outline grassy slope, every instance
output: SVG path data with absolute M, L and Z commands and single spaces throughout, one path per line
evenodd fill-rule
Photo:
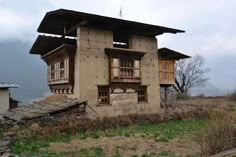
M 134 126 L 126 128 L 115 129 L 111 129 L 103 131 L 88 132 L 84 134 L 82 133 L 78 133 L 75 135 L 66 135 L 58 137 L 54 137 L 52 136 L 46 140 L 40 139 L 38 137 L 34 136 L 22 139 L 16 140 L 12 147 L 12 152 L 16 154 L 39 154 L 43 156 L 66 156 L 97 157 L 95 156 L 102 157 L 106 157 L 106 152 L 101 148 L 93 148 L 83 149 L 77 152 L 65 152 L 58 154 L 55 152 L 45 152 L 40 149 L 48 147 L 50 142 L 70 142 L 71 139 L 78 139 L 82 140 L 88 138 L 94 138 L 95 141 L 97 138 L 106 137 L 110 137 L 119 136 L 132 137 L 138 134 L 142 134 L 140 138 L 150 138 L 157 142 L 169 142 L 169 140 L 176 138 L 181 138 L 182 136 L 187 134 L 192 135 L 198 130 L 204 126 L 205 120 L 199 119 L 194 120 L 178 121 L 172 121 L 160 124 L 150 124 Z M 166 156 L 176 156 L 171 152 L 162 152 L 158 154 L 143 154 L 142 157 Z M 113 156 L 121 156 L 118 151 Z M 135 155 L 132 156 L 135 157 Z

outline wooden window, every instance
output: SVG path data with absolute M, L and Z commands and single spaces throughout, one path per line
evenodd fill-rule
M 143 102 L 147 102 L 147 86 L 140 86 L 140 88 L 139 88 L 137 93 L 138 95 L 138 101 L 139 103 Z
M 122 81 L 123 79 L 128 80 L 140 80 L 140 60 L 135 59 L 130 57 L 119 57 L 115 58 L 112 58 L 111 61 L 111 80 L 120 80 Z
M 49 64 L 48 69 L 48 83 L 68 83 L 69 81 L 69 58 L 63 58 L 62 60 L 58 61 L 53 61 L 53 62 Z
M 109 86 L 98 86 L 98 103 L 101 104 L 109 104 Z
M 173 60 L 159 60 L 159 64 L 160 80 L 160 84 L 174 84 L 175 82 L 174 71 L 174 67 L 175 61 Z

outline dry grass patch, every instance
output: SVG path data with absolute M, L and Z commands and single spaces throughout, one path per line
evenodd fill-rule
M 203 130 L 199 132 L 197 137 L 197 141 L 199 144 L 201 152 L 201 156 L 207 156 L 219 153 L 220 152 L 231 149 L 236 147 L 236 129 L 234 121 L 234 117 L 230 116 L 230 113 L 220 112 L 216 112 L 211 114 L 210 118 L 207 123 L 206 127 Z
M 146 153 L 147 154 L 158 154 L 162 152 L 173 152 L 178 156 L 186 156 L 192 154 L 196 154 L 200 152 L 197 148 L 197 144 L 187 137 L 185 137 L 181 139 L 177 138 L 169 141 L 170 142 L 155 142 L 155 140 L 148 138 L 126 137 L 122 137 L 116 136 L 118 137 L 103 137 L 95 140 L 91 138 L 85 139 L 86 140 L 75 139 L 68 143 L 63 142 L 57 143 L 50 143 L 50 145 L 46 150 L 50 152 L 56 152 L 60 154 L 67 152 L 79 152 L 80 150 L 84 150 L 92 148 L 100 148 L 105 152 L 106 156 L 111 156 L 119 152 L 119 154 L 123 157 L 129 157 L 133 155 L 141 156 L 142 155 Z

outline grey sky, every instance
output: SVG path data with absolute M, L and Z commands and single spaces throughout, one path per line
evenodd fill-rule
M 180 34 L 165 34 L 157 37 L 158 41 L 159 47 L 168 47 L 180 51 L 189 55 L 200 54 L 204 56 L 206 60 L 206 66 L 212 69 L 209 75 L 211 84 L 217 88 L 224 90 L 232 90 L 236 85 L 236 71 L 234 67 L 236 67 L 236 34 L 235 30 L 236 26 L 236 13 L 235 9 L 236 5 L 236 0 L 208 0 L 204 1 L 190 0 L 180 0 L 176 1 L 164 0 L 103 0 L 96 1 L 94 0 L 42 0 L 38 1 L 26 0 L 22 0 L 18 1 L 14 0 L 0 0 L 0 43 L 12 42 L 19 41 L 28 45 L 24 52 L 18 57 L 24 57 L 28 54 L 29 49 L 33 42 L 36 38 L 37 34 L 36 30 L 46 12 L 62 8 L 75 10 L 119 18 L 119 13 L 120 7 L 122 4 L 123 14 L 123 19 L 131 20 L 170 27 L 186 30 L 186 33 Z M 39 58 L 35 59 L 32 55 L 25 58 L 32 60 L 39 60 L 37 64 L 37 68 L 42 68 L 45 72 L 45 65 Z M 5 57 L 9 58 L 16 54 L 7 52 Z M 1 47 L 0 52 L 1 54 L 3 50 Z M 42 80 L 44 80 L 44 76 L 42 76 Z M 43 72 L 39 74 L 45 74 Z M 2 66 L 1 61 L 0 66 Z

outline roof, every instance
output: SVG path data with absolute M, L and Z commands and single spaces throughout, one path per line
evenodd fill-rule
M 19 101 L 14 99 L 11 97 L 10 98 L 10 102 L 13 103 L 23 103 Z
M 172 59 L 177 60 L 182 59 L 189 58 L 191 57 L 184 54 L 168 48 L 163 47 L 165 48 L 162 48 L 158 49 L 158 55 L 160 59 Z
M 8 83 L 0 82 L 0 89 L 4 89 L 13 88 L 18 88 L 19 86 L 19 85 Z
M 81 106 L 79 105 L 87 105 L 87 100 L 75 98 L 76 99 L 69 98 L 67 98 L 62 100 L 60 99 L 48 102 L 46 101 L 35 102 L 32 104 L 27 106 L 23 106 L 10 110 L 7 111 L 3 113 L 1 113 L 2 116 L 12 120 L 20 122 L 20 121 L 30 119 L 38 118 L 43 117 L 47 115 L 54 115 L 63 112 L 72 110 Z
M 39 35 L 33 45 L 30 51 L 30 54 L 39 54 L 43 55 L 46 54 L 46 53 L 51 51 L 62 45 L 62 43 L 63 39 L 60 37 L 47 36 L 43 35 Z M 64 41 L 64 44 L 76 45 L 76 41 L 77 40 L 73 39 L 66 38 Z
M 76 37 L 76 28 L 82 25 L 83 26 L 94 27 L 104 29 L 120 31 L 124 31 L 126 32 L 138 34 L 155 36 L 158 35 L 165 33 L 182 33 L 186 31 L 166 27 L 148 24 L 137 22 L 119 19 L 115 18 L 92 14 L 86 13 L 70 10 L 62 9 L 58 9 L 58 10 L 47 12 L 40 24 L 37 31 L 43 33 L 53 34 L 60 35 L 64 34 L 65 28 L 67 32 L 69 30 L 70 30 L 67 34 L 67 35 Z

